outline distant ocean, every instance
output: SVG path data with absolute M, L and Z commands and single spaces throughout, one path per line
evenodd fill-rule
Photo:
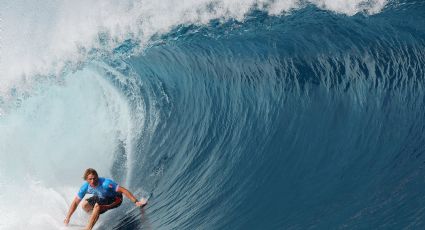
M 126 199 L 121 207 L 101 216 L 97 229 L 389 229 L 424 229 L 425 223 L 425 2 L 410 0 L 195 0 L 182 1 L 160 0 L 28 1 L 19 0 L 0 3 L 0 229 L 64 229 L 63 220 L 82 180 L 84 168 L 93 167 L 103 176 L 112 178 L 139 197 L 149 197 L 149 204 L 142 212 Z M 70 222 L 75 225 L 85 225 L 88 216 L 79 208 Z

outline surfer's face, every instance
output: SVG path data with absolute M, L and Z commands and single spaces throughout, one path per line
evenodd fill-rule
M 89 174 L 87 177 L 86 181 L 88 182 L 91 187 L 96 187 L 98 179 L 96 175 L 92 174 Z

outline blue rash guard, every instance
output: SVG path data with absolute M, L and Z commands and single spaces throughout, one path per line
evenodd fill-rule
M 81 201 L 85 195 L 88 194 L 92 194 L 102 199 L 110 198 L 115 197 L 119 194 L 117 191 L 119 187 L 117 183 L 110 179 L 106 178 L 99 177 L 98 180 L 98 185 L 95 187 L 91 187 L 87 181 L 83 183 L 77 195 L 77 196 Z

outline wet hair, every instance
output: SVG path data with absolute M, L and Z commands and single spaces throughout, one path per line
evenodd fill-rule
M 89 168 L 85 170 L 83 177 L 84 180 L 87 180 L 87 177 L 91 174 L 93 174 L 97 179 L 98 177 L 98 175 L 95 169 L 91 168 Z

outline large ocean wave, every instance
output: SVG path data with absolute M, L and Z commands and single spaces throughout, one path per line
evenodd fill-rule
M 127 201 L 118 209 L 102 215 L 97 229 L 255 229 L 422 228 L 425 202 L 421 191 L 424 186 L 424 118 L 425 36 L 424 3 L 413 1 L 317 1 L 258 1 L 184 1 L 177 5 L 170 1 L 98 1 L 29 3 L 24 1 L 5 3 L 1 11 L 0 156 L 0 184 L 4 192 L 0 196 L 0 229 L 62 229 L 64 216 L 81 182 L 81 174 L 86 167 L 95 167 L 101 175 L 112 177 L 137 195 L 149 197 L 149 206 L 141 211 Z M 83 226 L 88 219 L 82 210 L 78 210 L 70 223 Z

